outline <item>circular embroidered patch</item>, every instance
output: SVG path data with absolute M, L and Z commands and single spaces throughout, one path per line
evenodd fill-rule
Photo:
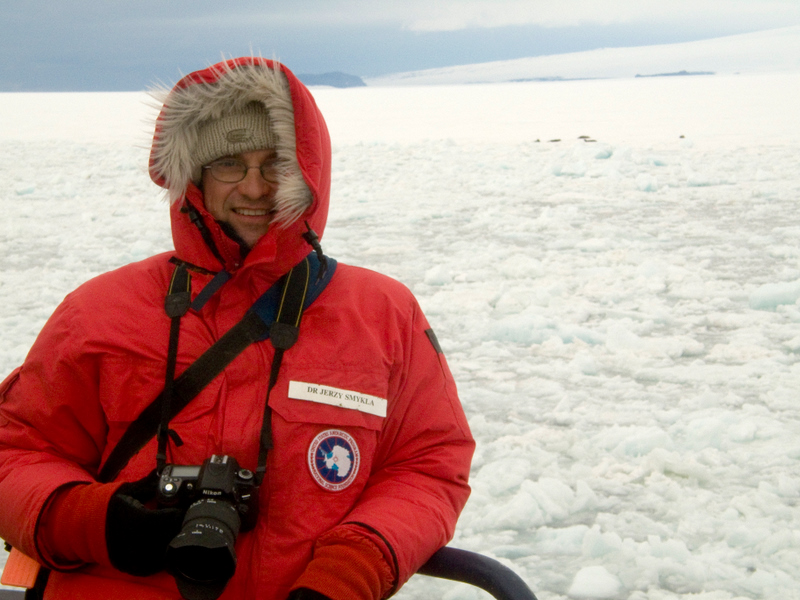
M 331 429 L 322 432 L 316 436 L 309 447 L 308 456 L 308 464 L 312 475 L 317 483 L 326 490 L 333 491 L 339 491 L 348 487 L 355 480 L 360 464 L 360 453 L 354 438 L 345 432 L 340 430 Z

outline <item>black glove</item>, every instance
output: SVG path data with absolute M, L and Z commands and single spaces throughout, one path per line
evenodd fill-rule
M 330 598 L 316 591 L 305 588 L 299 588 L 290 593 L 287 600 L 330 600 Z
M 123 484 L 112 497 L 109 503 L 106 520 L 106 543 L 111 564 L 120 571 L 137 576 L 146 576 L 154 574 L 165 568 L 164 558 L 168 544 L 180 530 L 183 519 L 183 511 L 177 508 L 149 509 L 143 505 L 155 498 L 158 482 L 158 475 L 155 471 L 140 481 Z

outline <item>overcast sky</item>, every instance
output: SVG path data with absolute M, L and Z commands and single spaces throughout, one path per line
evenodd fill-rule
M 688 41 L 800 24 L 800 0 L 259 0 L 133 0 L 0 0 L 0 91 L 98 91 L 141 90 L 160 82 L 171 84 L 183 74 L 218 61 L 223 56 L 252 54 L 279 58 L 298 74 L 338 71 L 366 77 L 395 72 L 594 49 L 602 47 L 633 46 Z

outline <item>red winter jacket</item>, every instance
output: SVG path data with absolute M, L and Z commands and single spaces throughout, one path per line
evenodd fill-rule
M 448 367 L 426 333 L 429 326 L 410 292 L 398 282 L 364 269 L 339 264 L 329 285 L 304 314 L 298 342 L 286 354 L 270 401 L 274 442 L 260 496 L 260 515 L 256 529 L 237 538 L 238 567 L 221 598 L 284 599 L 293 587 L 321 581 L 316 568 L 338 551 L 358 564 L 371 551 L 382 594 L 406 581 L 435 550 L 448 542 L 469 492 L 467 478 L 474 445 Z M 326 126 L 308 90 L 281 65 L 290 92 L 296 144 L 296 165 L 310 194 L 310 207 L 288 227 L 273 226 L 242 261 L 238 245 L 225 235 L 203 207 L 202 192 L 190 182 L 183 197 L 174 191 L 185 164 L 165 175 L 158 157 L 150 164 L 154 179 L 179 196 L 170 209 L 175 250 L 94 278 L 67 296 L 46 324 L 22 366 L 0 384 L 0 537 L 38 561 L 53 568 L 45 598 L 180 598 L 172 577 L 164 573 L 142 579 L 112 569 L 102 554 L 71 563 L 51 553 L 44 541 L 55 529 L 51 508 L 67 486 L 92 481 L 127 427 L 163 388 L 169 327 L 163 304 L 175 257 L 192 264 L 192 297 L 223 267 L 233 275 L 200 312 L 190 311 L 181 321 L 177 376 L 241 318 L 256 299 L 311 250 L 301 235 L 308 224 L 321 236 L 325 226 L 329 197 L 331 151 Z M 249 346 L 169 424 L 184 442 L 170 447 L 169 462 L 198 465 L 212 454 L 232 454 L 243 467 L 255 469 L 273 347 L 267 340 Z M 334 394 L 350 392 L 387 400 L 386 417 L 297 398 L 323 386 Z M 345 481 L 332 486 L 314 460 L 314 450 L 336 435 L 349 441 L 353 453 L 344 462 Z M 237 59 L 185 77 L 174 89 L 192 90 L 249 65 L 273 65 L 261 59 Z M 129 462 L 116 481 L 138 481 L 155 467 L 156 445 L 154 439 Z M 184 209 L 186 201 L 198 209 L 219 256 L 215 255 Z M 103 529 L 85 532 L 86 540 L 75 540 L 75 548 L 103 543 Z M 155 135 L 154 155 L 170 122 L 166 106 Z M 318 589 L 335 597 L 340 592 Z

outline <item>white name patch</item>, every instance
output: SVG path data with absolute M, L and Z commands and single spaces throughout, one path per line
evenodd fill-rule
M 388 403 L 386 399 L 358 392 L 330 387 L 325 385 L 294 381 L 290 381 L 288 394 L 289 398 L 314 402 L 355 410 L 382 417 L 386 417 Z

